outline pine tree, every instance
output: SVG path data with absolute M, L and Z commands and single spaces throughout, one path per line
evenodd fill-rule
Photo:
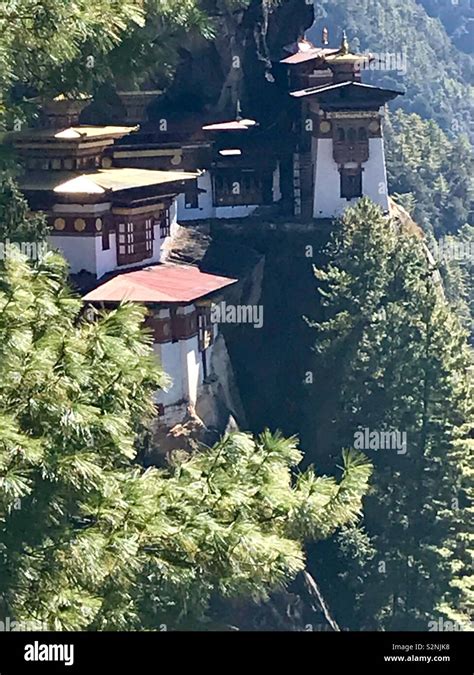
M 32 213 L 25 198 L 19 189 L 12 174 L 7 171 L 0 171 L 0 242 L 6 246 L 10 243 L 43 242 L 49 230 L 45 217 L 39 213 Z
M 341 525 L 357 522 L 371 469 L 366 459 L 355 453 L 345 453 L 342 480 L 316 476 L 312 470 L 292 478 L 301 458 L 295 440 L 265 433 L 258 439 L 236 433 L 189 459 L 181 459 L 170 469 L 141 468 L 136 459 L 140 439 L 154 412 L 152 394 L 164 381 L 153 359 L 149 336 L 142 329 L 144 309 L 131 304 L 94 316 L 84 315 L 81 301 L 67 289 L 65 260 L 50 252 L 33 266 L 16 253 L 6 259 L 0 275 L 0 614 L 57 630 L 156 629 L 164 623 L 169 627 L 205 627 L 213 597 L 264 600 L 268 594 L 286 586 L 305 565 L 304 541 L 327 538 Z
M 318 381 L 327 404 L 316 411 L 316 423 L 325 428 L 317 437 L 319 454 L 333 454 L 337 448 L 354 445 L 368 433 L 376 432 L 361 444 L 375 464 L 373 490 L 366 503 L 364 530 L 348 530 L 343 538 L 344 568 L 340 575 L 348 592 L 345 605 L 356 607 L 349 621 L 353 628 L 428 630 L 428 622 L 444 614 L 455 615 L 467 622 L 472 610 L 472 539 L 470 533 L 473 442 L 468 433 L 473 421 L 472 395 L 469 378 L 470 357 L 465 333 L 445 300 L 439 277 L 429 265 L 423 240 L 388 221 L 374 204 L 365 198 L 347 212 L 334 231 L 325 268 L 316 271 L 323 299 L 325 318 L 315 325 Z M 406 439 L 406 445 L 393 443 L 384 449 L 380 439 Z M 387 436 L 395 431 L 407 436 Z
M 403 200 L 403 204 L 427 233 L 433 233 L 438 237 L 451 233 L 455 233 L 468 221 L 471 197 L 470 178 L 470 167 L 472 163 L 472 148 L 467 138 L 462 135 L 454 140 L 432 120 L 423 120 L 418 114 L 406 114 L 401 109 L 396 112 L 387 116 L 385 128 L 386 140 L 388 177 L 391 193 L 399 193 Z
M 457 234 L 444 237 L 441 241 L 433 243 L 432 247 L 439 262 L 447 297 L 471 337 L 471 343 L 474 337 L 474 227 L 466 224 Z

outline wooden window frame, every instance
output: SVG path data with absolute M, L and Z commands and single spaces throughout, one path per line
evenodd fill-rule
M 348 201 L 363 197 L 362 184 L 362 168 L 360 167 L 357 169 L 348 169 L 340 168 L 340 197 L 344 198 Z
M 185 209 L 195 209 L 199 208 L 199 194 L 198 187 L 197 178 L 192 181 L 186 182 L 184 195 Z
M 214 326 L 211 320 L 211 306 L 202 306 L 197 308 L 198 338 L 198 348 L 201 353 L 205 352 L 214 342 Z
M 106 251 L 110 250 L 110 232 L 108 223 L 104 220 L 102 228 L 101 236 L 102 244 L 102 251 Z
M 171 225 L 170 212 L 169 208 L 164 208 L 160 214 L 159 222 L 160 228 L 160 239 L 164 239 L 167 237 L 171 236 Z
M 213 204 L 215 207 L 236 206 L 246 206 L 263 204 L 264 198 L 263 178 L 259 171 L 252 169 L 221 169 L 213 174 Z M 237 193 L 233 190 L 237 183 L 241 190 Z
M 119 222 L 117 229 L 117 262 L 118 266 L 123 266 L 151 259 L 154 251 L 154 236 L 153 219 L 148 218 L 135 221 L 130 220 Z

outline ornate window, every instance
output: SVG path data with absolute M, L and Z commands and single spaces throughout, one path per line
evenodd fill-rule
M 369 158 L 369 146 L 367 130 L 366 126 L 354 120 L 338 120 L 334 127 L 333 144 L 333 157 L 335 162 L 340 165 L 350 162 L 355 162 L 359 164 L 366 162 Z
M 147 254 L 146 257 L 153 257 L 153 245 L 154 235 L 153 220 L 150 218 L 145 220 L 145 249 Z
M 153 255 L 153 222 L 151 218 L 134 222 L 130 221 L 126 222 L 119 222 L 118 227 L 117 250 L 118 258 L 118 265 L 125 265 L 130 264 L 151 258 Z
M 263 188 L 261 176 L 255 170 L 221 169 L 215 173 L 213 181 L 214 206 L 252 205 L 261 204 L 263 200 Z
M 362 197 L 362 169 L 340 169 L 340 197 L 349 200 L 356 198 Z
M 350 127 L 347 132 L 347 140 L 349 145 L 354 145 L 357 139 L 357 137 L 356 130 L 352 127 Z

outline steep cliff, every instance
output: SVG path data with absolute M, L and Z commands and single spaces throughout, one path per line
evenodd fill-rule
M 211 109 L 224 114 L 235 114 L 239 101 L 245 115 L 252 115 L 263 121 L 270 119 L 274 111 L 273 105 L 279 94 L 278 89 L 275 85 L 276 74 L 271 60 L 281 58 L 283 46 L 291 43 L 313 23 L 313 7 L 304 0 L 286 0 L 282 2 L 269 0 L 251 0 L 247 2 L 235 2 L 228 0 L 216 0 L 202 3 L 215 26 L 215 39 L 210 41 L 194 34 L 189 36 L 180 46 L 181 61 L 178 67 L 174 81 L 167 93 L 166 99 L 176 110 L 180 107 L 198 110 Z

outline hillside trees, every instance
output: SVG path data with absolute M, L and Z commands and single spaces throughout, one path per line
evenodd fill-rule
M 474 334 L 474 226 L 465 224 L 457 233 L 443 238 L 440 245 L 433 248 L 438 258 L 447 299 L 458 315 L 462 324 L 469 333 L 472 341 Z
M 444 131 L 455 134 L 462 132 L 471 133 L 470 89 L 469 84 L 472 80 L 472 57 L 459 51 L 453 44 L 439 20 L 428 16 L 423 6 L 414 0 L 359 0 L 356 12 L 352 0 L 339 0 L 335 3 L 328 0 L 316 0 L 315 13 L 319 20 L 316 29 L 308 35 L 319 45 L 322 25 L 328 25 L 332 42 L 337 40 L 342 28 L 346 28 L 351 46 L 364 52 L 372 52 L 382 57 L 381 67 L 363 73 L 364 80 L 368 83 L 406 91 L 406 95 L 398 99 L 393 105 L 410 113 L 414 112 L 425 118 L 432 118 Z M 387 53 L 393 55 L 392 63 L 384 60 Z
M 346 212 L 329 245 L 327 266 L 316 271 L 325 308 L 324 319 L 316 324 L 316 384 L 322 389 L 314 419 L 318 456 L 332 455 L 339 445 L 354 445 L 365 450 L 375 465 L 374 488 L 366 503 L 363 529 L 347 529 L 341 540 L 339 577 L 332 579 L 342 604 L 332 608 L 344 612 L 353 607 L 348 623 L 353 629 L 428 630 L 428 622 L 441 616 L 454 616 L 466 626 L 472 609 L 472 564 L 473 542 L 469 523 L 472 518 L 473 458 L 473 406 L 466 335 L 444 298 L 437 273 L 428 264 L 423 242 L 389 223 L 369 200 L 365 199 Z M 387 437 L 400 441 L 387 445 Z
M 413 202 L 410 212 L 413 217 L 424 229 L 428 233 L 440 238 L 445 235 L 455 233 L 469 221 L 472 198 L 471 177 L 472 149 L 467 138 L 462 135 L 455 139 L 450 139 L 433 120 L 424 120 L 416 114 L 407 114 L 400 110 L 386 116 L 385 127 L 387 166 L 390 192 L 406 198 L 411 195 Z
M 443 24 L 457 48 L 471 54 L 474 52 L 474 28 L 473 24 L 474 14 L 474 9 L 471 3 L 465 0 L 460 0 L 453 2 L 447 2 L 444 0 L 419 0 L 430 16 L 438 17 Z

